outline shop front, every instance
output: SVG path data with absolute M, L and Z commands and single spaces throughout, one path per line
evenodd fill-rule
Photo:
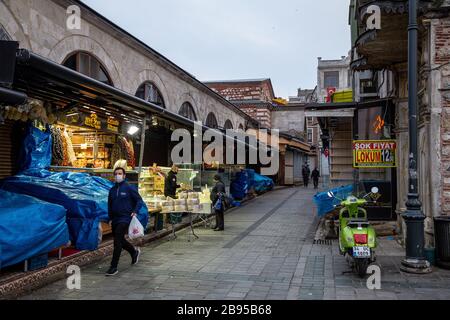
M 175 143 L 170 140 L 172 131 L 182 127 L 192 132 L 194 125 L 193 121 L 136 97 L 23 49 L 18 49 L 14 61 L 14 76 L 8 86 L 10 90 L 26 96 L 25 102 L 13 104 L 5 100 L 0 101 L 0 114 L 4 120 L 0 127 L 1 146 L 0 151 L 1 162 L 0 167 L 0 192 L 18 194 L 58 206 L 58 210 L 66 211 L 66 224 L 61 222 L 61 231 L 70 235 L 71 246 L 78 250 L 94 250 L 110 231 L 107 223 L 107 192 L 112 185 L 114 168 L 118 166 L 126 168 L 128 181 L 138 187 L 147 206 L 138 215 L 143 225 L 147 225 L 149 214 L 163 211 L 164 207 L 160 202 L 164 188 L 164 182 L 171 165 L 170 153 Z M 220 173 L 229 190 L 234 174 L 247 165 L 209 165 L 202 162 L 198 164 L 186 163 L 179 164 L 178 182 L 183 184 L 176 194 L 197 193 L 192 199 L 203 199 L 205 212 L 211 212 L 211 205 L 207 196 L 213 184 L 213 174 Z M 47 247 L 46 251 L 67 246 L 68 240 Z M 181 209 L 187 211 L 197 204 L 196 200 L 192 200 Z M 29 159 L 32 166 L 24 166 L 23 158 Z M 202 131 L 210 129 L 202 125 Z M 247 153 L 250 146 L 245 143 Z M 89 230 L 85 234 L 81 230 Z
M 394 108 L 391 100 L 385 99 L 367 102 L 361 102 L 317 104 L 308 106 L 306 116 L 313 116 L 318 118 L 322 132 L 323 144 L 329 146 L 329 161 L 330 181 L 332 186 L 353 185 L 354 192 L 359 195 L 364 195 L 369 193 L 372 187 L 376 186 L 379 190 L 376 201 L 369 203 L 366 207 L 370 220 L 396 220 L 395 210 L 397 201 L 396 183 L 397 185 L 396 166 L 397 146 L 396 141 L 394 117 Z

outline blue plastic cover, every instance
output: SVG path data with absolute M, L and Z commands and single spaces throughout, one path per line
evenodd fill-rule
M 68 227 L 66 223 L 66 210 L 61 206 L 42 201 L 32 197 L 0 190 L 0 268 L 19 263 L 29 258 L 49 252 L 68 243 L 69 237 Z
M 254 172 L 253 178 L 254 176 L 254 179 L 252 183 L 255 191 L 258 193 L 261 193 L 269 191 L 273 189 L 274 185 L 274 183 L 272 179 L 262 175 L 255 173 Z
M 230 186 L 230 192 L 233 198 L 236 199 L 241 200 L 245 198 L 248 192 L 248 176 L 247 171 L 243 170 L 241 171 L 236 173 L 235 178 L 231 183 Z
M 313 200 L 317 207 L 318 211 L 318 216 L 321 217 L 334 210 L 335 209 L 334 205 L 339 205 L 341 201 L 335 198 L 344 199 L 351 195 L 353 191 L 353 185 L 346 185 L 348 186 L 343 186 L 331 189 L 324 192 L 318 193 L 314 196 Z M 336 197 L 329 198 L 328 194 L 329 191 L 332 191 Z
M 100 221 L 106 222 L 109 220 L 108 213 L 108 193 L 113 183 L 103 178 L 89 175 L 85 173 L 63 172 L 51 172 L 47 170 L 31 169 L 22 172 L 15 176 L 5 179 L 0 183 L 0 187 L 5 190 L 22 194 L 26 194 L 48 202 L 58 204 L 64 207 L 67 211 L 67 223 L 69 227 L 70 239 L 77 249 L 82 250 L 95 250 L 98 246 L 98 228 Z M 148 221 L 148 210 L 145 204 L 144 204 L 137 216 L 142 225 L 146 228 Z
M 52 158 L 52 139 L 50 130 L 48 125 L 45 132 L 35 127 L 30 123 L 29 123 L 27 127 L 27 132 L 21 148 L 19 160 L 20 168 L 21 170 L 34 169 L 46 169 L 50 167 Z

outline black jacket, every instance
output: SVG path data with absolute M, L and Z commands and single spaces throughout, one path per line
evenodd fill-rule
M 165 179 L 164 194 L 167 198 L 167 196 L 175 197 L 176 193 L 176 189 L 180 187 L 181 186 L 177 184 L 177 178 L 175 173 L 171 170 Z
M 210 198 L 212 202 L 213 206 L 215 204 L 218 198 L 218 194 L 221 193 L 226 194 L 225 184 L 221 181 L 217 181 L 211 192 Z
M 122 182 L 119 184 L 115 183 L 113 187 L 110 189 L 108 199 L 108 213 L 110 220 L 112 220 L 113 224 L 124 223 L 131 223 L 131 213 L 135 213 L 137 214 L 143 205 L 143 201 L 141 197 L 135 187 L 131 186 L 126 182 Z
M 311 178 L 314 179 L 318 179 L 320 176 L 319 170 L 314 169 L 311 174 Z

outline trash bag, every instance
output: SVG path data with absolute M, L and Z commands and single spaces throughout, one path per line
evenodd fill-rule
M 255 192 L 259 194 L 272 190 L 274 186 L 274 183 L 272 179 L 265 176 L 254 173 L 253 177 L 254 177 L 252 184 L 255 191 Z
M 129 226 L 128 235 L 130 239 L 134 239 L 139 238 L 144 236 L 144 228 L 137 218 L 136 216 L 133 216 Z
M 19 161 L 19 166 L 20 170 L 35 169 L 46 169 L 50 167 L 52 158 L 52 141 L 51 132 L 49 126 L 46 127 L 46 131 L 44 132 L 37 128 L 32 125 L 32 123 L 28 123 L 27 132 L 20 150 Z

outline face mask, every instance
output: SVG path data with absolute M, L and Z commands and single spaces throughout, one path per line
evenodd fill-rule
M 123 182 L 124 178 L 122 175 L 117 175 L 115 176 L 115 180 L 118 184 L 119 183 Z

